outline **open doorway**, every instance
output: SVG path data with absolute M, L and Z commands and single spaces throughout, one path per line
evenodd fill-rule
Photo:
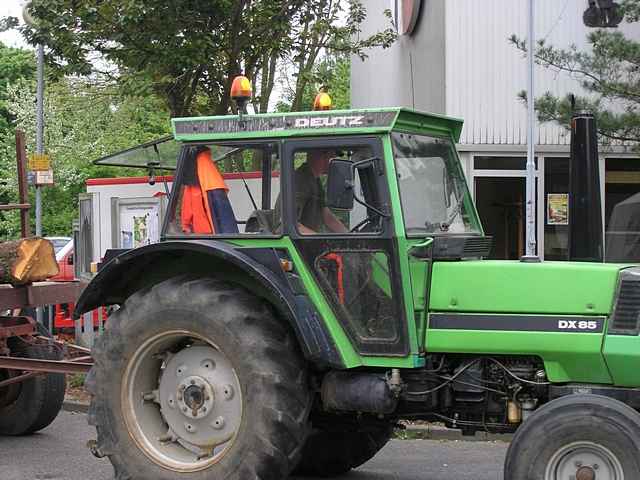
M 493 237 L 493 248 L 489 259 L 519 259 L 525 252 L 525 227 L 526 213 L 525 208 L 526 182 L 524 177 L 475 177 L 475 200 L 485 234 Z

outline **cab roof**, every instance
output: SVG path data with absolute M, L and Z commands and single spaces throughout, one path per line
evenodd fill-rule
M 394 129 L 417 132 L 422 131 L 452 136 L 454 141 L 458 142 L 464 121 L 456 118 L 435 114 L 421 112 L 401 107 L 386 108 L 318 111 L 243 115 L 242 119 L 236 115 L 178 118 L 172 119 L 172 127 L 175 140 L 183 142 L 196 141 L 209 141 L 249 139 L 300 136 L 386 133 Z

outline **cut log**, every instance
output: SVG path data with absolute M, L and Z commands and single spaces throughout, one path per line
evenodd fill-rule
M 0 243 L 0 283 L 9 283 L 15 286 L 23 285 L 34 282 L 45 280 L 57 274 L 59 270 L 55 257 L 55 252 L 52 243 L 44 238 L 34 237 L 19 240 Z

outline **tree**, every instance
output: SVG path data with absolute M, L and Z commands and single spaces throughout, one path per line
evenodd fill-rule
M 299 109 L 306 110 L 311 109 L 316 95 L 321 91 L 325 91 L 331 96 L 333 109 L 347 109 L 351 108 L 350 91 L 350 58 L 344 54 L 337 56 L 326 56 L 315 66 L 306 83 L 299 105 Z M 283 99 L 275 105 L 278 112 L 286 112 L 293 111 L 293 104 L 296 94 L 297 82 L 288 83 L 289 75 L 283 74 Z
M 593 112 L 598 121 L 598 131 L 603 142 L 626 141 L 636 145 L 640 144 L 640 42 L 627 37 L 620 31 L 601 29 L 589 33 L 588 40 L 591 47 L 589 51 L 579 51 L 576 46 L 561 48 L 546 44 L 544 40 L 538 42 L 535 51 L 535 61 L 542 66 L 558 71 L 568 73 L 579 80 L 586 94 L 575 98 L 575 109 L 587 109 Z M 573 108 L 573 99 L 570 95 L 560 98 L 551 92 L 547 92 L 535 100 L 535 107 L 540 121 L 555 121 L 569 128 Z M 637 22 L 640 17 L 640 0 L 628 0 L 623 3 L 623 13 L 626 22 Z M 510 40 L 517 48 L 526 52 L 526 41 L 513 35 Z M 526 99 L 526 93 L 520 93 L 521 97 Z
M 97 158 L 164 135 L 169 133 L 168 113 L 161 100 L 154 96 L 122 98 L 116 86 L 83 79 L 62 79 L 57 82 L 48 84 L 45 106 L 45 145 L 53 165 L 55 186 L 42 188 L 43 222 L 44 235 L 70 235 L 73 220 L 77 217 L 78 194 L 84 191 L 86 178 L 139 174 L 133 169 L 94 166 L 91 161 Z M 15 125 L 26 132 L 28 152 L 33 152 L 35 145 L 35 86 L 32 81 L 10 86 L 7 93 L 9 112 L 15 120 Z M 17 183 L 15 169 L 15 151 L 13 134 L 11 129 L 0 138 L 0 147 L 5 155 L 0 156 L 0 171 L 10 173 L 4 191 L 13 198 L 17 195 Z M 10 213 L 0 217 L 0 238 L 15 238 L 19 233 L 18 214 Z
M 389 45 L 396 37 L 391 28 L 363 39 L 357 38 L 366 13 L 359 0 L 196 0 L 187 2 L 168 0 L 102 0 L 33 0 L 31 14 L 37 21 L 37 30 L 26 26 L 21 29 L 31 43 L 43 42 L 48 48 L 48 62 L 62 72 L 88 75 L 96 72 L 96 55 L 104 60 L 100 64 L 111 66 L 106 73 L 136 95 L 152 91 L 165 100 L 172 116 L 199 114 L 226 114 L 232 107 L 229 102 L 230 85 L 234 76 L 242 72 L 254 81 L 256 90 L 255 107 L 260 112 L 267 111 L 279 62 L 293 57 L 299 82 L 293 107 L 298 108 L 309 75 L 322 52 L 329 51 L 363 55 L 366 48 Z M 347 21 L 339 23 L 344 14 Z
M 33 53 L 27 50 L 7 47 L 0 42 L 0 132 L 4 132 L 8 130 L 12 123 L 12 118 L 7 108 L 7 93 L 9 86 L 34 77 L 35 71 L 35 61 Z
M 322 69 L 316 64 L 325 54 L 344 58 L 353 54 L 366 59 L 366 50 L 375 47 L 388 48 L 397 39 L 397 33 L 391 26 L 368 37 L 360 38 L 362 22 L 366 19 L 366 10 L 360 1 L 320 0 L 312 0 L 305 3 L 298 13 L 292 34 L 291 55 L 296 80 L 291 103 L 291 110 L 296 111 L 306 108 L 303 102 L 308 85 L 322 80 Z M 386 10 L 385 14 L 391 22 L 391 12 Z M 340 20 L 346 13 L 346 21 Z

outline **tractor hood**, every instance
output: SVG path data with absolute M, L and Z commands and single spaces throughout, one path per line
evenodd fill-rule
M 609 315 L 612 311 L 619 271 L 629 265 L 576 262 L 551 262 L 527 263 L 516 261 L 479 261 L 439 262 L 434 263 L 430 299 L 430 312 L 447 311 L 482 313 L 562 314 L 571 315 Z

